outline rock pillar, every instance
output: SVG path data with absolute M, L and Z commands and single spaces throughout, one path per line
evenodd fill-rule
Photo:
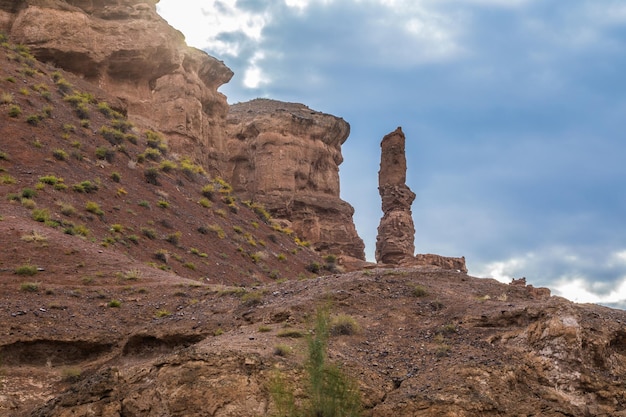
M 379 191 L 382 201 L 382 207 L 383 213 L 378 230 L 376 249 L 376 263 L 397 264 L 409 263 L 414 260 L 414 238 L 415 232 L 411 209 L 411 205 L 416 196 L 406 184 L 405 136 L 399 126 L 395 131 L 386 135 L 381 142 L 381 162 L 379 174 Z

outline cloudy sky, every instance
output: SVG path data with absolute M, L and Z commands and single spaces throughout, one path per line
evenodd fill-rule
M 161 0 L 157 8 L 164 18 L 184 33 L 189 43 L 224 61 L 236 73 L 232 81 L 220 89 L 232 103 L 263 97 L 306 104 L 313 109 L 344 117 L 351 125 L 351 136 L 343 147 L 345 162 L 341 165 L 342 197 L 354 206 L 357 229 L 365 241 L 368 259 L 373 260 L 376 232 L 381 215 L 377 184 L 381 138 L 401 125 L 407 137 L 408 185 L 418 195 L 413 205 L 417 252 L 466 257 L 470 274 L 509 282 L 511 278 L 525 276 L 530 284 L 550 287 L 553 292 L 578 302 L 596 302 L 626 309 L 626 56 L 626 1 L 614 0 Z

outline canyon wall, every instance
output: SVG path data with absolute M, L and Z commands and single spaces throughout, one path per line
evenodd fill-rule
M 224 119 L 228 109 L 227 98 L 216 89 L 231 79 L 233 73 L 224 63 L 199 50 L 187 46 L 181 33 L 170 26 L 156 13 L 156 1 L 122 0 L 20 0 L 0 2 L 0 30 L 9 34 L 14 42 L 25 44 L 38 59 L 79 75 L 121 100 L 130 119 L 140 126 L 156 126 L 170 138 L 170 147 L 173 152 L 186 152 L 208 167 L 219 166 L 224 159 Z
M 205 167 L 210 174 L 222 176 L 247 198 L 264 203 L 274 216 L 285 221 L 318 250 L 364 259 L 364 246 L 352 222 L 353 208 L 339 197 L 338 165 L 342 162 L 341 145 L 348 137 L 349 125 L 342 119 L 310 110 L 304 106 L 272 101 L 258 101 L 229 107 L 225 96 L 216 90 L 234 75 L 223 62 L 187 45 L 182 34 L 170 26 L 156 12 L 156 1 L 124 0 L 0 0 L 0 31 L 9 34 L 13 41 L 28 46 L 38 59 L 81 76 L 118 99 L 114 105 L 139 127 L 157 129 L 167 135 L 171 152 L 190 156 Z

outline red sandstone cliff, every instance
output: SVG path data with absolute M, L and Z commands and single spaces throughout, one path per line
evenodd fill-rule
M 155 128 L 168 135 L 170 151 L 191 156 L 211 173 L 221 175 L 250 198 L 267 204 L 273 215 L 291 222 L 293 229 L 310 241 L 317 249 L 364 259 L 364 246 L 357 234 L 352 220 L 353 208 L 339 197 L 338 166 L 342 160 L 340 147 L 349 134 L 349 125 L 341 119 L 309 110 L 305 105 L 295 111 L 292 104 L 272 102 L 276 109 L 267 112 L 255 101 L 251 102 L 252 113 L 240 112 L 243 105 L 233 106 L 229 118 L 229 135 L 224 127 L 229 109 L 225 96 L 216 90 L 231 79 L 233 73 L 224 63 L 199 50 L 187 46 L 181 33 L 170 26 L 156 12 L 156 1 L 124 0 L 0 0 L 0 31 L 8 33 L 15 42 L 27 45 L 37 58 L 80 75 L 120 100 L 117 105 L 139 126 Z

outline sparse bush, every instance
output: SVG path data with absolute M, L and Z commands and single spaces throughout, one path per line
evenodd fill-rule
M 88 180 L 86 180 L 74 185 L 73 186 L 73 190 L 79 193 L 92 193 L 96 192 L 99 188 L 98 184 L 96 182 L 92 182 Z
M 100 207 L 98 203 L 92 201 L 88 201 L 85 206 L 85 208 L 87 211 L 99 216 L 105 215 L 104 214 L 104 212 Z
M 155 168 L 153 167 L 149 167 L 144 170 L 144 177 L 147 183 L 154 185 L 159 185 L 158 179 L 159 175 L 159 171 Z
M 157 204 L 158 206 L 165 209 L 169 207 L 169 202 L 165 200 L 161 199 L 157 202 Z
M 328 311 L 320 309 L 317 313 L 315 331 L 308 341 L 308 358 L 305 369 L 308 378 L 305 388 L 307 399 L 304 403 L 296 404 L 294 390 L 286 385 L 283 379 L 278 375 L 273 378 L 270 388 L 270 392 L 277 406 L 279 417 L 304 416 L 335 417 L 357 417 L 361 415 L 361 400 L 357 384 L 343 373 L 337 366 L 326 363 L 329 332 L 328 328 L 329 324 Z
M 52 114 L 52 112 L 54 109 L 51 105 L 47 105 L 42 108 L 42 116 L 39 116 L 41 119 L 42 117 L 51 118 Z
M 13 94 L 11 93 L 5 93 L 7 92 L 0 94 L 0 104 L 10 104 L 13 102 L 14 98 Z
M 61 161 L 65 161 L 68 159 L 68 155 L 64 150 L 60 149 L 55 149 L 53 152 L 53 154 L 54 158 Z
M 315 261 L 310 263 L 304 268 L 309 271 L 316 274 L 320 272 L 322 267 L 320 263 Z
M 174 245 L 178 245 L 182 236 L 182 233 L 178 231 L 167 235 L 168 236 L 164 239 L 168 242 Z
M 206 184 L 201 190 L 202 195 L 210 200 L 212 200 L 214 195 L 215 189 L 213 185 L 211 184 Z
M 154 257 L 158 260 L 162 262 L 167 264 L 169 259 L 170 255 L 168 251 L 163 249 L 159 249 L 154 253 Z
M 11 117 L 16 118 L 20 116 L 22 112 L 21 107 L 18 105 L 11 105 L 9 108 L 8 115 Z
M 105 160 L 110 163 L 114 161 L 115 155 L 115 150 L 104 147 L 97 147 L 95 151 L 96 158 L 101 160 Z
M 47 175 L 45 176 L 39 177 L 39 182 L 50 185 L 55 185 L 59 183 L 63 183 L 64 180 L 53 175 Z
M 165 160 L 161 162 L 159 166 L 160 168 L 163 172 L 170 172 L 176 169 L 177 167 L 176 163 L 173 162 L 168 160 Z
M 276 334 L 277 337 L 290 338 L 300 338 L 304 337 L 304 335 L 302 331 L 294 329 L 283 329 Z
M 102 136 L 113 145 L 118 145 L 122 143 L 124 139 L 124 133 L 119 130 L 110 128 L 106 126 L 102 126 L 99 131 Z
M 212 205 L 211 201 L 209 199 L 202 197 L 198 202 L 201 206 L 206 208 L 210 208 Z
M 152 240 L 156 238 L 157 237 L 157 233 L 155 229 L 147 228 L 143 227 L 145 228 L 141 228 L 141 231 L 144 236 Z
M 172 313 L 166 309 L 161 309 L 156 312 L 155 315 L 157 318 L 161 318 L 171 316 Z
M 22 198 L 21 201 L 22 206 L 28 209 L 34 209 L 36 206 L 36 204 L 34 200 L 27 198 Z
M 427 295 L 428 295 L 427 289 L 424 286 L 417 284 L 413 285 L 412 286 L 411 291 L 411 295 L 415 297 L 423 297 Z
M 117 172 L 113 172 L 110 177 L 112 180 L 113 181 L 119 183 L 121 179 L 121 175 Z
M 24 188 L 22 191 L 21 196 L 24 198 L 34 198 L 36 195 L 36 191 L 32 189 L 28 188 Z
M 15 269 L 15 274 L 22 276 L 32 276 L 38 274 L 38 268 L 35 266 L 30 264 L 26 264 L 20 266 Z M 22 291 L 28 291 L 33 292 L 38 289 L 38 285 L 34 283 L 23 283 L 21 287 Z M 25 287 L 29 287 L 26 290 Z
M 291 353 L 292 349 L 289 345 L 279 344 L 274 347 L 274 355 L 282 357 L 288 356 Z
M 10 175 L 6 174 L 4 174 L 0 176 L 0 184 L 8 185 L 15 184 L 16 182 L 15 178 Z
M 351 335 L 356 334 L 360 331 L 360 327 L 354 318 L 348 315 L 342 314 L 333 318 L 330 323 L 329 333 L 332 335 Z
M 66 216 L 70 216 L 74 214 L 75 214 L 76 210 L 75 209 L 71 204 L 67 203 L 61 203 L 60 206 L 60 213 Z
M 25 282 L 20 285 L 20 290 L 24 292 L 38 292 L 39 290 L 39 284 L 34 282 Z M 34 275 L 36 272 L 36 267 L 34 270 L 35 272 L 31 274 L 29 272 L 28 274 L 22 273 L 21 274 L 16 271 L 16 274 L 21 275 Z M 24 267 L 19 267 L 22 268 Z
M 122 302 L 119 300 L 114 299 L 110 301 L 109 300 L 108 307 L 113 308 L 117 308 L 121 307 Z
M 34 209 L 31 214 L 32 219 L 38 222 L 45 222 L 49 221 L 50 213 L 49 215 L 49 210 L 45 208 L 41 209 Z

